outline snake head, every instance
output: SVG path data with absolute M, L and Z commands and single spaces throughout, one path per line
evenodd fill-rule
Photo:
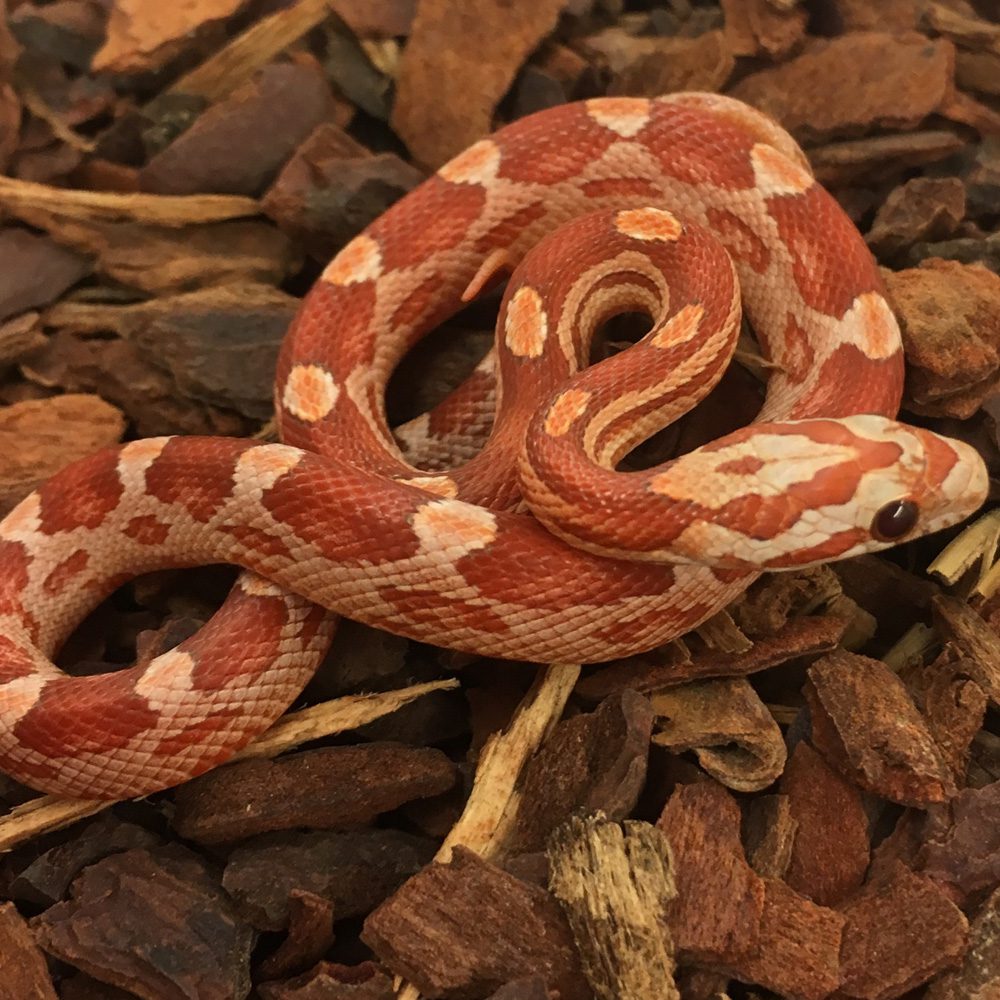
M 987 500 L 988 474 L 983 458 L 969 444 L 877 415 L 859 415 L 835 420 L 805 420 L 776 426 L 811 440 L 814 451 L 797 459 L 787 454 L 788 463 L 775 461 L 775 471 L 782 467 L 788 493 L 799 508 L 795 521 L 771 541 L 778 544 L 773 555 L 758 562 L 760 568 L 775 569 L 800 567 L 884 549 L 954 525 L 975 512 Z
M 966 518 L 981 506 L 987 496 L 988 474 L 980 454 L 964 443 L 875 414 L 754 424 L 676 459 L 665 473 L 653 477 L 652 490 L 695 514 L 670 544 L 668 559 L 750 571 L 790 569 L 819 564 L 885 548 L 948 527 Z

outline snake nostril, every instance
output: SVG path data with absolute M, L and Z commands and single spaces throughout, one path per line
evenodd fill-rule
M 918 521 L 919 509 L 918 505 L 912 500 L 905 499 L 893 501 L 883 506 L 874 517 L 870 530 L 873 537 L 880 541 L 889 542 L 898 540 L 913 530 Z

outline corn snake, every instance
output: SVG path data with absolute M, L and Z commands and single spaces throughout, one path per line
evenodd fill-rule
M 142 439 L 73 464 L 21 503 L 0 526 L 0 768 L 38 789 L 85 797 L 119 798 L 167 787 L 224 761 L 272 722 L 298 694 L 329 646 L 336 612 L 417 639 L 500 658 L 594 662 L 649 649 L 697 625 L 742 592 L 757 573 L 849 556 L 952 524 L 979 506 L 985 495 L 984 463 L 969 446 L 894 421 L 904 382 L 901 343 L 875 264 L 857 230 L 812 176 L 795 142 L 773 122 L 733 99 L 686 93 L 661 99 L 599 99 L 556 108 L 515 122 L 457 156 L 349 243 L 324 270 L 285 337 L 274 393 L 282 445 L 207 438 Z M 87 612 L 124 579 L 152 569 L 231 562 L 247 569 L 222 609 L 199 633 L 146 664 L 98 677 L 68 678 L 48 659 Z M 437 410 L 392 435 L 385 420 L 384 392 L 390 373 L 410 346 L 474 295 L 510 271 L 497 328 L 497 420 L 486 446 L 445 472 L 434 455 L 448 440 L 475 439 L 495 379 L 487 362 Z M 671 462 L 633 475 L 613 471 L 627 451 L 701 400 L 721 376 L 736 343 L 741 302 L 774 369 L 758 422 Z M 607 318 L 624 310 L 648 312 L 654 326 L 636 346 L 582 373 L 591 337 Z

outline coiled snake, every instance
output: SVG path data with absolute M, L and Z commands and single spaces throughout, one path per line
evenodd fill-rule
M 729 98 L 685 93 L 661 99 L 599 99 L 558 107 L 518 121 L 470 147 L 391 208 L 338 254 L 308 295 L 283 344 L 275 388 L 282 445 L 197 436 L 139 440 L 74 463 L 26 499 L 0 525 L 0 768 L 38 789 L 85 797 L 124 797 L 168 786 L 222 762 L 271 723 L 298 694 L 329 645 L 336 613 L 421 640 L 491 656 L 540 661 L 601 661 L 649 649 L 697 625 L 740 593 L 760 570 L 802 566 L 874 549 L 957 522 L 982 503 L 987 483 L 983 462 L 969 446 L 894 421 L 904 380 L 900 338 L 873 260 L 855 227 L 813 178 L 795 141 L 763 115 Z M 196 635 L 147 663 L 108 675 L 72 678 L 48 659 L 86 613 L 124 579 L 146 571 L 218 562 L 247 568 L 220 612 Z M 493 391 L 493 368 L 485 363 L 441 407 L 392 436 L 385 421 L 384 387 L 396 363 L 413 343 L 492 281 L 515 268 L 503 298 L 496 342 L 498 411 L 495 429 L 481 453 L 465 456 Z M 759 421 L 678 459 L 642 472 L 615 472 L 625 453 L 707 395 L 728 364 L 739 328 L 740 299 L 774 370 Z M 653 328 L 637 345 L 580 373 L 593 333 L 613 314 L 639 310 L 651 315 Z M 464 459 L 455 469 L 423 471 L 404 459 L 398 440 L 411 460 L 428 461 L 443 448 Z

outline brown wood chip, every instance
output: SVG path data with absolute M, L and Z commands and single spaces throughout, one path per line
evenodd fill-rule
M 901 865 L 896 865 L 888 881 L 872 885 L 841 910 L 846 919 L 841 956 L 841 991 L 845 996 L 862 1000 L 890 1000 L 925 982 L 938 972 L 957 965 L 965 953 L 968 935 L 968 920 L 933 880 L 911 872 Z
M 565 0 L 536 0 L 511 17 L 508 9 L 489 0 L 468 0 L 459 6 L 447 0 L 424 0 L 418 6 L 409 41 L 401 62 L 392 120 L 392 126 L 403 139 L 418 163 L 435 168 L 491 131 L 494 110 L 524 58 L 553 27 Z M 436 94 L 436 100 L 427 101 L 426 93 Z
M 764 883 L 746 863 L 740 839 L 740 811 L 735 801 L 721 785 L 707 781 L 699 784 L 680 786 L 672 795 L 657 823 L 667 838 L 673 857 L 677 899 L 671 906 L 669 922 L 681 958 L 702 963 L 734 965 L 739 959 L 758 953 L 760 945 L 760 926 L 765 894 Z
M 813 743 L 826 759 L 861 787 L 894 802 L 922 806 L 947 800 L 956 792 L 954 780 L 923 719 L 899 678 L 879 661 L 838 650 L 822 658 L 809 668 L 805 692 L 811 714 Z
M 440 794 L 450 789 L 457 779 L 455 765 L 442 753 L 435 749 L 376 743 L 309 750 L 272 760 L 245 760 L 211 772 L 185 784 L 178 792 L 174 826 L 183 837 L 207 844 L 230 841 L 268 831 L 296 828 L 344 829 L 370 823 L 378 816 L 410 800 Z
M 35 941 L 27 923 L 11 902 L 0 903 L 0 1000 L 56 1000 L 57 995 L 48 971 L 45 958 Z
M 366 920 L 362 938 L 386 965 L 430 996 L 449 1000 L 469 1000 L 495 990 L 514 979 L 537 973 L 565 1000 L 590 1000 L 592 993 L 581 970 L 569 927 L 556 900 L 545 890 L 522 882 L 463 848 L 455 848 L 450 864 L 433 864 L 414 877 Z

